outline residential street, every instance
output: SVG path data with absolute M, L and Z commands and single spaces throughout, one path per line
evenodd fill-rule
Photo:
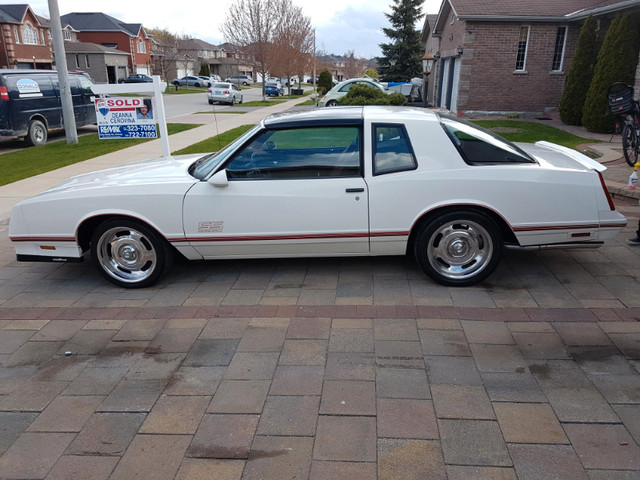
M 0 190 L 2 230 L 0 237 L 0 479 L 274 479 L 373 479 L 628 480 L 640 477 L 640 247 L 627 246 L 640 216 L 637 198 L 615 196 L 616 207 L 630 220 L 624 232 L 598 250 L 507 251 L 496 273 L 478 287 L 448 288 L 430 281 L 410 259 L 396 257 L 178 262 L 159 285 L 141 290 L 121 290 L 104 281 L 88 262 L 79 264 L 17 263 L 7 235 L 7 206 L 21 196 L 58 180 L 54 173 Z M 93 166 L 155 152 L 156 143 L 93 160 Z M 172 137 L 172 148 L 212 133 L 210 125 Z M 220 116 L 221 128 L 251 121 L 263 112 Z M 610 162 L 608 181 L 617 182 L 631 170 L 616 160 Z M 295 105 L 271 106 L 272 112 Z

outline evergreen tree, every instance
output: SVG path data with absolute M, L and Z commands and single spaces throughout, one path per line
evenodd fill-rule
M 633 85 L 638 59 L 639 46 L 638 27 L 631 22 L 630 16 L 626 15 L 613 20 L 607 32 L 601 49 L 599 53 L 594 75 L 587 95 L 583 112 L 582 124 L 591 132 L 611 133 L 614 129 L 614 119 L 609 110 L 607 92 L 610 85 L 615 82 L 621 82 Z
M 598 52 L 597 31 L 597 21 L 590 15 L 585 21 L 582 27 L 574 59 L 568 74 L 567 80 L 563 95 L 559 107 L 560 117 L 565 124 L 572 125 L 582 125 L 583 110 L 586 98 L 593 76 L 596 63 L 596 57 Z
M 319 75 L 317 86 L 318 93 L 323 96 L 327 92 L 333 88 L 333 82 L 331 73 L 328 70 L 324 69 Z
M 382 56 L 377 58 L 381 78 L 385 81 L 407 81 L 414 77 L 420 77 L 422 72 L 421 59 L 425 47 L 420 41 L 420 31 L 416 29 L 416 25 L 423 16 L 421 9 L 423 0 L 393 0 L 392 14 L 385 14 L 391 24 L 391 28 L 383 28 L 384 35 L 389 38 L 392 42 L 380 44 Z
M 198 75 L 201 76 L 210 76 L 210 71 L 209 66 L 207 63 L 203 62 L 200 65 L 200 70 Z

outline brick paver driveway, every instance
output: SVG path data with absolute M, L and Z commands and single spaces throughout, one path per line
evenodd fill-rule
M 451 289 L 431 283 L 409 260 L 395 258 L 250 261 L 178 264 L 159 287 L 143 290 L 122 290 L 105 283 L 88 265 L 16 264 L 4 228 L 0 248 L 0 479 L 332 479 L 559 479 L 624 480 L 640 477 L 640 249 L 625 246 L 640 209 L 631 203 L 621 206 L 631 225 L 618 239 L 595 251 L 507 252 L 496 274 L 478 288 Z

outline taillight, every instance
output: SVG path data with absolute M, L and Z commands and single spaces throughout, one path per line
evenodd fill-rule
M 9 100 L 9 96 L 8 91 L 6 87 L 2 86 L 1 88 L 0 86 L 0 100 Z
M 208 89 L 208 93 L 212 93 L 212 90 L 210 89 Z
M 609 193 L 602 175 L 600 172 L 597 172 L 600 180 L 601 185 L 603 189 L 609 205 L 611 211 L 615 211 L 615 206 Z
M 222 92 L 224 93 L 222 94 L 228 94 L 232 93 L 228 90 L 226 90 Z

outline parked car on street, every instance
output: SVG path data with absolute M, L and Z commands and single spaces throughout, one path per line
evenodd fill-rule
M 211 77 L 205 76 L 198 76 L 198 78 L 202 79 L 204 87 L 210 87 L 213 82 L 211 79 Z
M 352 85 L 357 84 L 364 84 L 381 90 L 387 93 L 394 93 L 388 90 L 385 86 L 368 78 L 353 78 L 339 83 L 336 85 L 323 96 L 319 103 L 320 108 L 325 106 L 330 107 L 339 106 L 339 99 L 347 94 Z
M 223 81 L 222 80 L 220 76 L 215 74 L 211 74 L 213 75 L 210 75 L 210 80 L 211 78 L 212 83 L 219 82 Z
M 175 86 L 185 86 L 204 87 L 206 86 L 205 81 L 201 78 L 197 76 L 186 76 L 179 79 L 174 79 L 171 83 Z
M 107 280 L 121 287 L 143 287 L 155 283 L 167 272 L 176 254 L 192 260 L 252 258 L 411 255 L 430 278 L 447 286 L 468 286 L 486 279 L 497 267 L 504 246 L 528 249 L 546 247 L 597 247 L 616 236 L 627 224 L 626 218 L 616 211 L 601 176 L 606 167 L 576 151 L 547 142 L 515 145 L 480 127 L 425 109 L 368 106 L 322 109 L 268 117 L 217 153 L 168 157 L 77 176 L 14 207 L 8 231 L 19 261 L 81 261 L 88 251 L 95 266 Z
M 0 136 L 5 137 L 17 136 L 24 138 L 25 146 L 44 145 L 47 141 L 49 130 L 64 128 L 57 71 L 50 70 L 14 69 L 0 69 Z M 76 126 L 82 126 L 96 123 L 95 98 L 92 90 L 93 84 L 84 72 L 78 73 L 69 72 L 69 80 Z
M 280 96 L 284 94 L 284 90 L 280 82 L 274 81 L 267 81 L 265 84 L 265 94 L 268 96 Z
M 225 103 L 232 105 L 243 102 L 243 95 L 239 87 L 234 84 L 226 82 L 218 82 L 220 83 L 215 83 L 207 90 L 208 103 L 213 104 L 214 102 Z
M 229 82 L 238 85 L 248 86 L 253 84 L 254 83 L 253 79 L 249 76 L 245 75 L 238 75 L 240 76 L 236 76 L 230 77 L 225 79 L 225 82 Z
M 132 74 L 128 76 L 118 79 L 118 83 L 152 83 L 153 81 L 152 77 L 148 75 L 142 74 Z

